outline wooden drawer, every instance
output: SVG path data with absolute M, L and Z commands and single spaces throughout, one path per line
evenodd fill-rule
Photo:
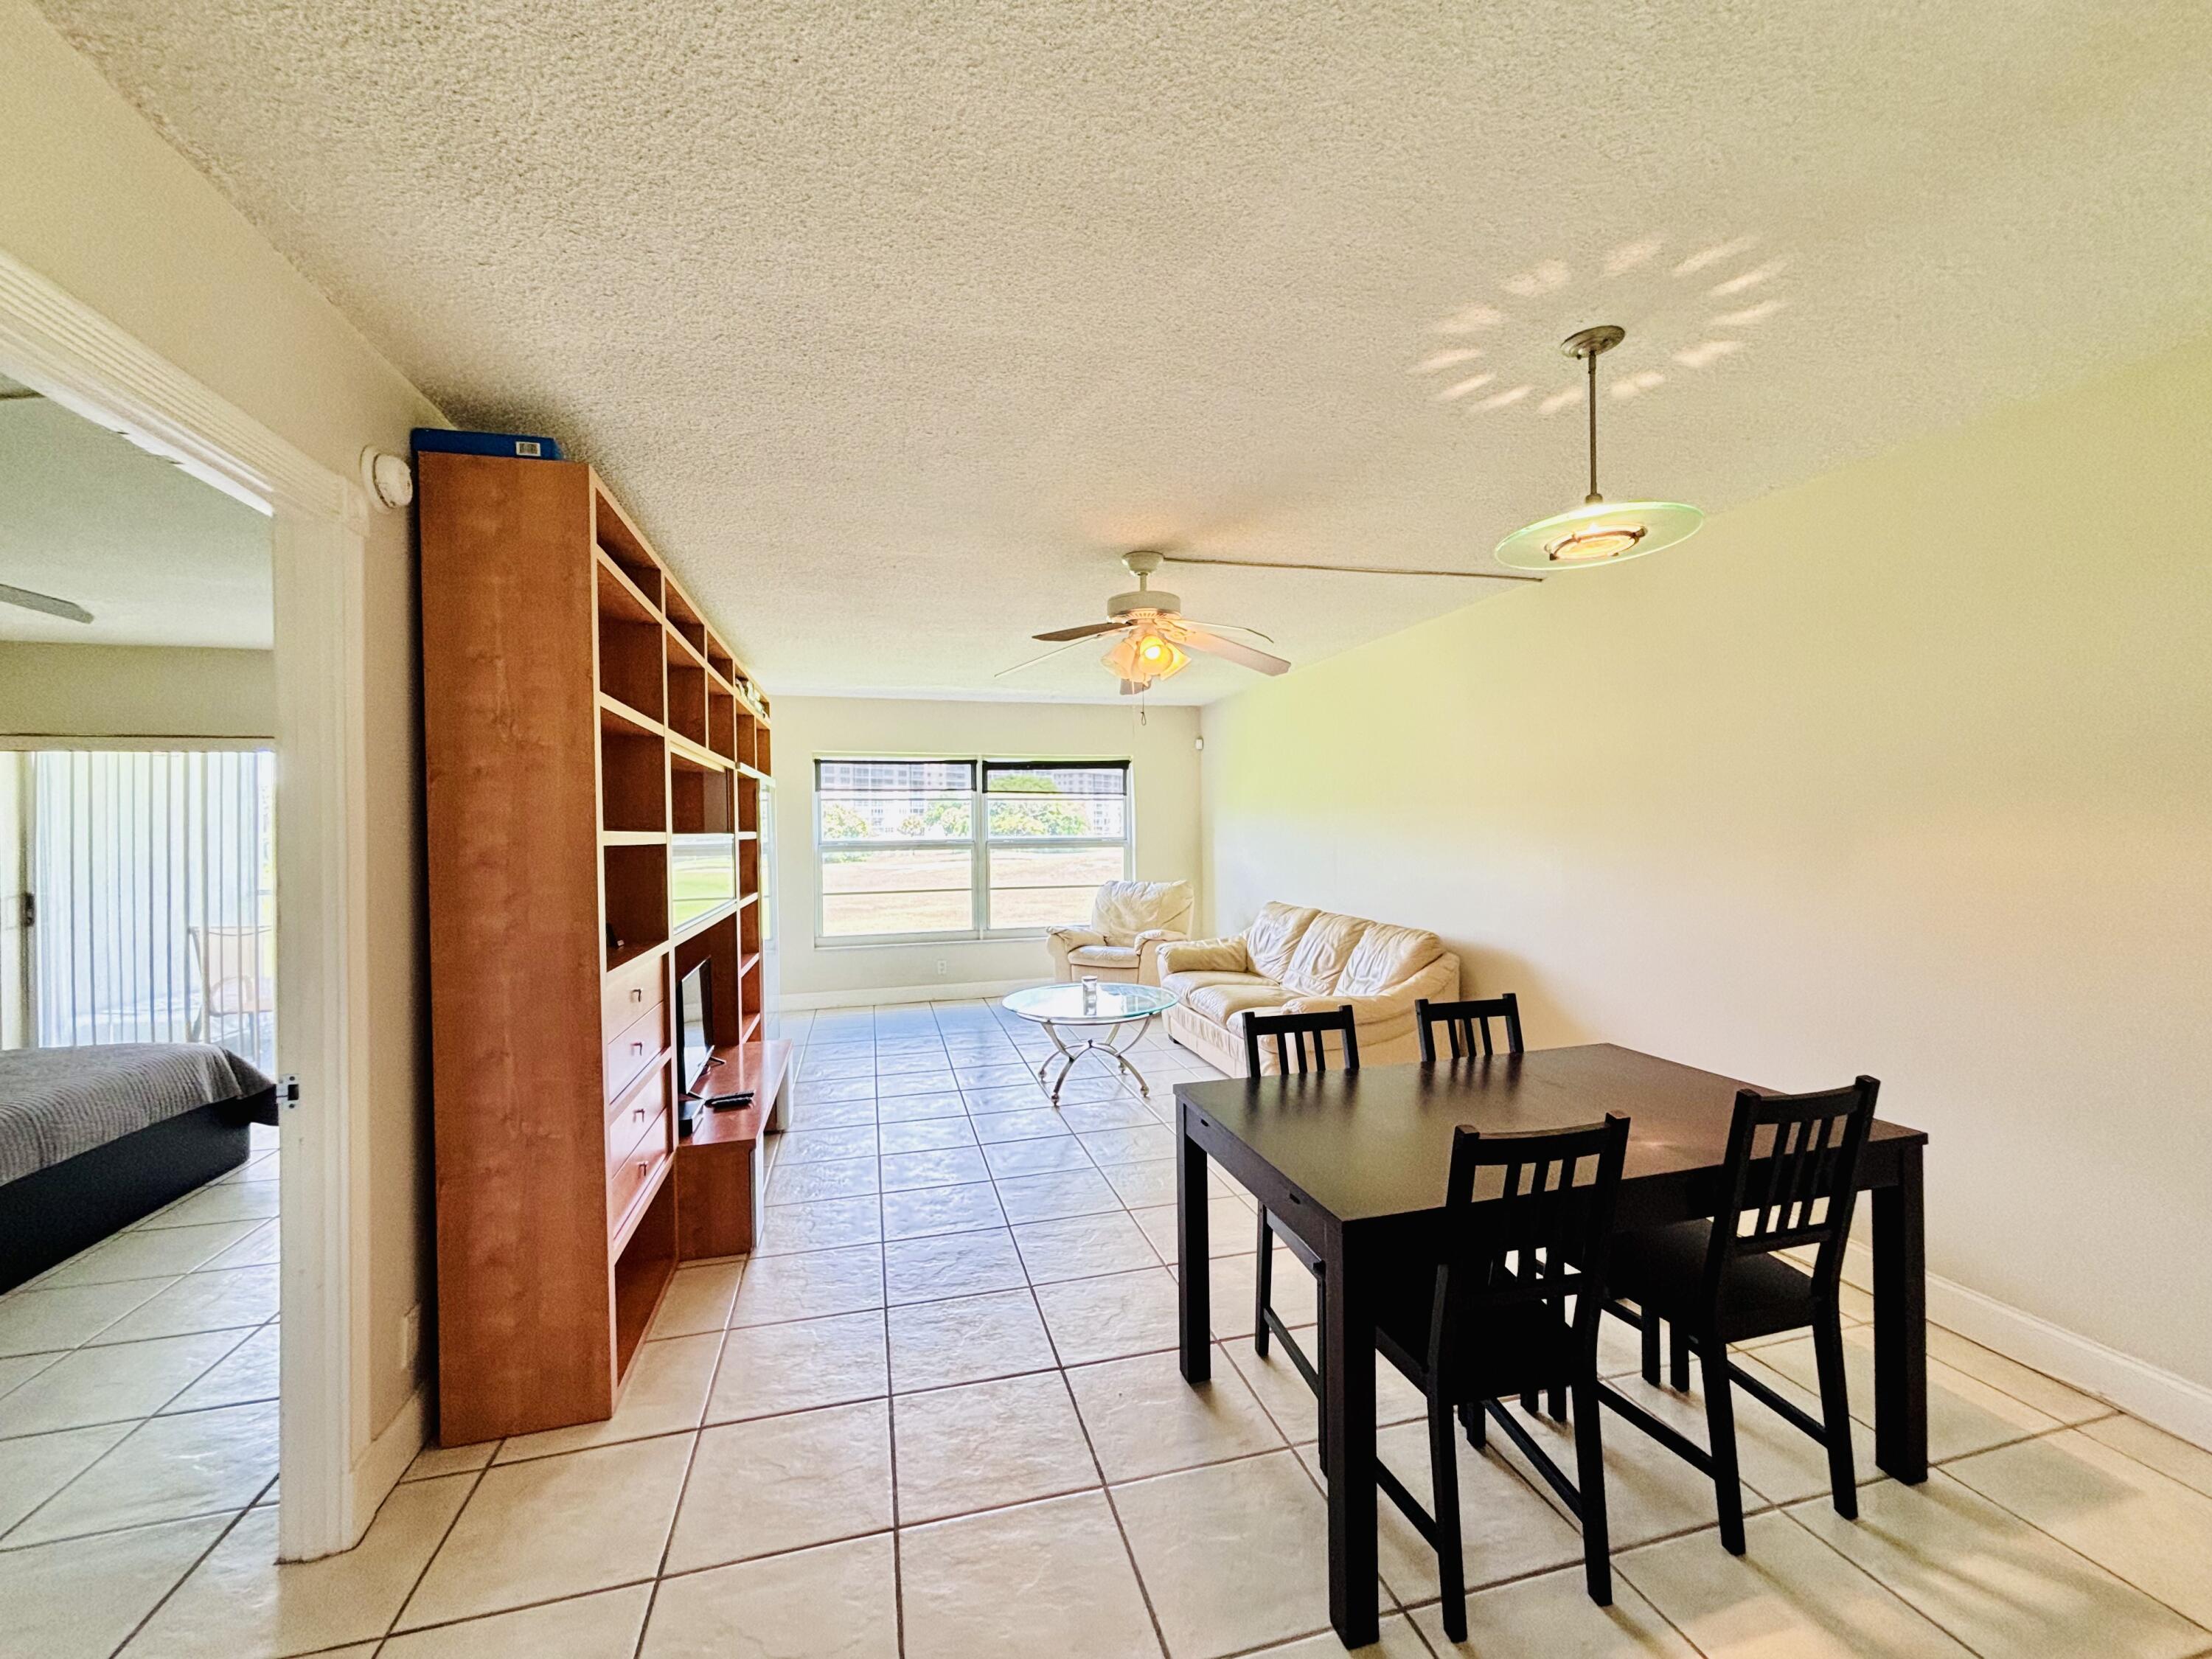
M 612 1176 L 622 1160 L 635 1150 L 654 1125 L 665 1125 L 668 1108 L 667 1068 L 662 1067 L 613 1109 L 608 1118 L 605 1128 L 609 1175 Z
M 665 1110 L 654 1121 L 639 1145 L 610 1173 L 608 1183 L 608 1215 L 610 1232 L 617 1231 L 640 1193 L 647 1186 L 659 1166 L 667 1161 L 667 1118 Z
M 659 1008 L 665 1000 L 665 981 L 668 958 L 665 951 L 656 952 L 609 973 L 603 981 L 603 1042 L 610 1042 L 637 1021 L 648 1008 Z
M 667 1046 L 664 1006 L 653 1005 L 605 1046 L 603 1054 L 604 1097 L 610 1103 L 616 1101 L 659 1059 Z

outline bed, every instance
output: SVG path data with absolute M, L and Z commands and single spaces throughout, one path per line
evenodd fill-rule
M 0 1291 L 13 1287 L 246 1160 L 251 1122 L 276 1123 L 275 1084 L 258 1069 L 223 1048 L 208 1044 L 118 1044 L 0 1051 Z

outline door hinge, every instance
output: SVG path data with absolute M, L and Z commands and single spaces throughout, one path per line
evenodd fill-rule
M 287 1074 L 279 1080 L 276 1091 L 279 1104 L 289 1108 L 297 1108 L 301 1102 L 301 1085 L 296 1074 Z
M 26 891 L 20 896 L 20 927 L 27 931 L 36 927 L 37 913 L 36 894 L 30 891 Z

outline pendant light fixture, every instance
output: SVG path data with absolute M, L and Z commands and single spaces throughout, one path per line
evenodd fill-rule
M 1620 562 L 1677 543 L 1695 532 L 1705 517 L 1698 508 L 1683 503 L 1648 501 L 1607 504 L 1599 492 L 1597 483 L 1597 358 L 1624 341 L 1625 330 L 1608 324 L 1582 329 L 1562 343 L 1563 352 L 1586 363 L 1590 489 L 1583 506 L 1527 526 L 1504 538 L 1495 550 L 1498 561 L 1512 568 L 1540 572 Z

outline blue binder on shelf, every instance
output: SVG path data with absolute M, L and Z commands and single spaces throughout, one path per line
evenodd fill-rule
M 552 438 L 536 435 L 420 428 L 411 430 L 411 443 L 415 452 L 438 452 L 511 458 L 556 460 L 563 459 L 560 445 Z

